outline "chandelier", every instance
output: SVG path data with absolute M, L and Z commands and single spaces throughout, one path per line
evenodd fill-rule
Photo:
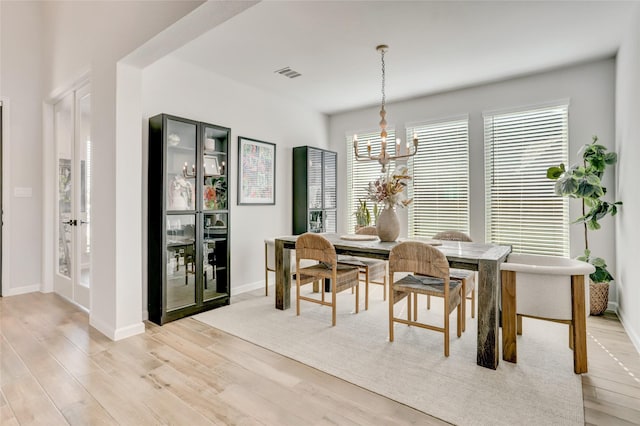
M 390 161 L 414 156 L 417 152 L 418 148 L 418 139 L 415 132 L 413 138 L 413 152 L 408 152 L 407 154 L 399 155 L 401 142 L 399 138 L 396 141 L 396 155 L 391 155 L 386 152 L 387 142 L 387 133 L 386 128 L 387 126 L 385 104 L 386 99 L 385 92 L 385 65 L 384 56 L 388 49 L 388 45 L 380 45 L 375 48 L 381 55 L 382 83 L 382 95 L 380 115 L 381 119 L 379 124 L 381 129 L 380 138 L 381 136 L 381 149 L 379 155 L 373 155 L 371 151 L 371 145 L 370 140 L 367 144 L 367 155 L 360 155 L 358 151 L 358 139 L 356 134 L 353 138 L 353 147 L 356 160 L 361 161 L 377 160 L 382 166 L 382 173 L 386 172 L 387 165 Z M 406 150 L 409 151 L 409 145 Z

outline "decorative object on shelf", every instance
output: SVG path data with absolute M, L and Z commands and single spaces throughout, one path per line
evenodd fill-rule
M 218 163 L 218 159 L 215 157 L 205 157 L 203 161 L 203 171 L 205 176 L 218 176 L 225 173 L 221 169 Z
M 354 135 L 353 142 L 354 153 L 357 160 L 362 161 L 377 160 L 382 166 L 381 172 L 385 174 L 387 165 L 390 161 L 403 158 L 407 158 L 416 155 L 418 148 L 418 136 L 414 133 L 413 139 L 413 152 L 409 152 L 411 147 L 407 146 L 407 154 L 400 155 L 401 140 L 396 138 L 396 155 L 391 155 L 386 152 L 387 125 L 385 105 L 386 101 L 385 88 L 385 79 L 386 77 L 384 56 L 388 49 L 388 45 L 379 45 L 375 48 L 381 55 L 382 83 L 382 93 L 381 108 L 380 112 L 381 120 L 379 124 L 381 129 L 381 152 L 376 156 L 372 155 L 370 141 L 367 145 L 367 156 L 360 156 L 358 149 L 358 140 L 357 135 Z
M 193 193 L 193 189 L 191 183 L 186 180 L 183 176 L 176 175 L 171 182 L 171 186 L 169 192 L 169 205 L 170 210 L 191 210 L 193 207 L 192 201 Z
M 227 188 L 226 179 L 222 177 L 218 178 L 214 177 L 208 177 L 203 190 L 204 204 L 204 208 L 207 210 L 224 210 L 227 206 Z
M 397 172 L 392 175 L 387 174 L 382 176 L 377 180 L 369 183 L 368 192 L 369 199 L 375 202 L 384 204 L 384 209 L 379 215 L 376 221 L 376 226 L 380 240 L 384 242 L 395 241 L 399 235 L 400 229 L 400 224 L 395 210 L 395 206 L 405 207 L 411 203 L 413 199 L 407 199 L 405 195 L 405 189 L 411 177 L 407 173 L 408 171 L 406 167 L 402 167 Z
M 251 139 L 239 136 L 238 139 L 239 160 L 238 171 L 238 205 L 271 205 L 275 204 L 275 173 L 276 145 L 272 143 Z
M 180 142 L 181 140 L 179 136 L 177 134 L 173 133 L 167 136 L 167 141 L 169 146 L 173 147 L 177 146 Z
M 183 176 L 186 178 L 191 178 L 196 176 L 196 168 L 195 164 L 192 164 L 192 165 L 189 172 L 188 164 L 186 161 L 182 169 Z
M 567 170 L 564 164 L 547 168 L 547 178 L 557 180 L 554 191 L 557 195 L 581 199 L 583 216 L 576 219 L 573 223 L 583 223 L 584 229 L 585 251 L 583 256 L 578 257 L 578 260 L 586 261 L 596 267 L 596 271 L 590 275 L 590 305 L 591 314 L 596 315 L 602 314 L 606 310 L 608 303 L 608 289 L 610 281 L 614 279 L 607 269 L 605 259 L 591 256 L 591 251 L 588 244 L 588 230 L 600 230 L 599 220 L 610 214 L 614 217 L 617 213 L 618 206 L 622 205 L 621 201 L 609 203 L 600 199 L 608 192 L 602 185 L 601 180 L 607 165 L 613 166 L 617 161 L 617 154 L 613 152 L 606 152 L 607 148 L 597 143 L 599 137 L 593 136 L 591 144 L 587 144 L 582 147 L 578 154 L 582 156 L 583 165 L 574 164 Z M 591 210 L 586 212 L 586 206 Z
M 204 143 L 204 147 L 205 151 L 215 151 L 216 142 L 214 138 L 206 138 Z

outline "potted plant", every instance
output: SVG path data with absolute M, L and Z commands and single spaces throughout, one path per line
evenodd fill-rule
M 371 216 L 367 204 L 366 200 L 358 199 L 359 205 L 357 209 L 354 213 L 356 217 L 357 224 L 356 226 L 356 230 L 362 227 L 369 226 L 371 222 Z
M 555 194 L 582 200 L 582 215 L 573 223 L 582 223 L 584 227 L 585 251 L 583 256 L 578 257 L 579 260 L 587 261 L 596 267 L 596 271 L 590 275 L 590 309 L 592 315 L 602 314 L 607 307 L 609 283 L 614 279 L 608 270 L 604 259 L 591 256 L 591 251 L 588 244 L 588 230 L 595 230 L 600 229 L 599 220 L 603 218 L 608 214 L 616 215 L 618 206 L 623 204 L 619 201 L 610 203 L 601 199 L 608 192 L 602 185 L 601 180 L 607 166 L 617 163 L 617 153 L 607 151 L 606 147 L 597 143 L 597 136 L 593 136 L 592 143 L 584 145 L 577 154 L 582 157 L 583 163 L 573 165 L 568 169 L 562 164 L 548 168 L 547 177 L 557 181 L 555 185 Z

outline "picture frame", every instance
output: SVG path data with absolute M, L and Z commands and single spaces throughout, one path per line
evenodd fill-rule
M 237 205 L 275 205 L 275 188 L 276 152 L 276 144 L 240 136 L 238 136 L 238 192 Z
M 220 165 L 219 165 L 217 157 L 211 157 L 205 156 L 203 162 L 203 168 L 205 176 L 219 176 L 221 173 Z

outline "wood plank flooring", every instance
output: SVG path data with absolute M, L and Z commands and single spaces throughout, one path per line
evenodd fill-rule
M 33 293 L 0 299 L 0 425 L 154 425 L 158 424 L 191 425 L 405 425 L 413 424 L 441 425 L 445 422 L 292 360 L 259 347 L 188 318 L 159 327 L 146 322 L 146 333 L 114 343 L 89 326 L 87 315 L 63 299 L 53 294 Z
M 404 425 L 408 424 L 441 425 L 445 422 L 282 356 L 259 347 L 188 318 L 159 327 L 146 322 L 146 333 L 114 343 L 89 326 L 87 315 L 63 299 L 53 294 L 34 293 L 0 299 L 0 425 L 149 425 L 162 424 L 195 425 L 219 424 L 258 425 Z M 640 374 L 640 357 L 615 316 L 588 318 L 589 373 L 583 376 L 585 419 L 588 425 L 619 425 L 640 424 Z

